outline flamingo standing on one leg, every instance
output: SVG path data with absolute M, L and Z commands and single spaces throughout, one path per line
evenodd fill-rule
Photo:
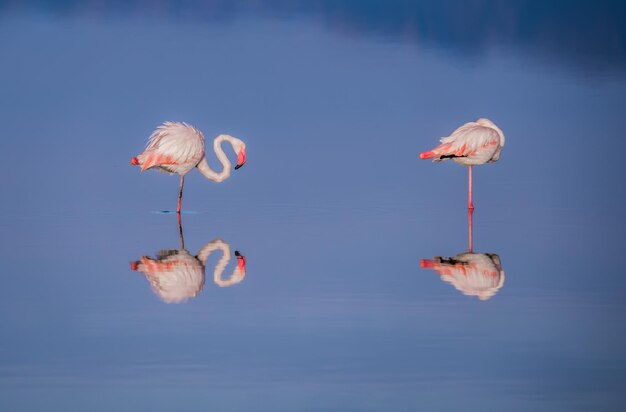
M 471 208 L 468 212 L 468 221 L 469 243 L 468 251 L 460 253 L 453 257 L 447 258 L 436 256 L 431 260 L 426 259 L 420 260 L 420 267 L 434 270 L 440 275 L 441 279 L 449 283 L 466 295 L 477 296 L 481 300 L 486 300 L 495 295 L 502 287 L 504 283 L 504 273 L 499 255 L 491 253 L 474 253 L 473 248 L 473 212 Z
M 246 161 L 245 143 L 239 139 L 228 135 L 219 135 L 214 139 L 213 148 L 219 161 L 223 166 L 222 172 L 218 173 L 212 170 L 206 161 L 205 152 L 205 138 L 199 130 L 185 123 L 171 122 L 166 122 L 154 131 L 151 136 L 144 152 L 131 159 L 131 164 L 141 166 L 141 172 L 154 167 L 171 174 L 176 173 L 180 175 L 180 183 L 177 212 L 181 212 L 182 195 L 185 175 L 195 167 L 208 179 L 219 184 L 229 177 L 231 164 L 221 147 L 223 141 L 229 142 L 237 155 L 237 169 L 244 165 Z
M 469 185 L 468 208 L 471 212 L 474 208 L 472 197 L 472 166 L 495 162 L 499 159 L 501 148 L 504 146 L 505 138 L 503 133 L 494 123 L 487 119 L 482 118 L 474 122 L 467 123 L 455 130 L 450 136 L 441 138 L 441 144 L 430 151 L 421 153 L 419 158 L 424 159 L 432 158 L 437 162 L 449 159 L 453 159 L 457 163 L 469 167 Z

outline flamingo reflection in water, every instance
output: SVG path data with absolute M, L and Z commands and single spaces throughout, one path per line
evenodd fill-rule
M 489 253 L 474 253 L 473 248 L 473 234 L 472 209 L 468 214 L 469 242 L 469 250 L 448 258 L 437 256 L 430 260 L 425 259 L 420 261 L 420 267 L 428 269 L 432 269 L 440 275 L 442 280 L 453 285 L 458 290 L 467 296 L 476 296 L 482 301 L 490 299 L 504 286 L 505 277 L 500 258 L 497 254 Z
M 225 280 L 222 275 L 231 258 L 231 252 L 230 245 L 221 239 L 217 238 L 209 242 L 194 256 L 184 248 L 184 240 L 180 216 L 179 216 L 180 250 L 164 250 L 157 252 L 155 259 L 144 255 L 140 260 L 131 263 L 131 270 L 143 273 L 149 282 L 154 293 L 167 303 L 180 303 L 199 294 L 203 288 L 205 281 L 205 266 L 208 259 L 213 252 L 217 250 L 222 251 L 222 255 L 214 269 L 214 282 L 221 287 L 227 287 L 239 283 L 244 280 L 246 273 L 246 258 L 237 251 L 234 252 L 238 262 L 230 277 Z

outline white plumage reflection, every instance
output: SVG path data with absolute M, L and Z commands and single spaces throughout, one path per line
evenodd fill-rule
M 498 255 L 490 253 L 482 253 L 462 252 L 453 257 L 447 258 L 437 256 L 430 260 L 423 260 L 419 263 L 421 267 L 435 270 L 440 276 L 442 280 L 452 285 L 458 290 L 464 294 L 470 296 L 475 296 L 484 301 L 489 299 L 495 295 L 504 285 L 505 275 Z
M 492 253 L 474 253 L 473 248 L 473 210 L 470 209 L 468 215 L 468 251 L 460 253 L 453 257 L 448 258 L 437 256 L 430 260 L 424 259 L 420 261 L 420 268 L 432 269 L 439 274 L 442 280 L 451 284 L 465 295 L 478 297 L 482 301 L 487 300 L 494 296 L 504 285 L 505 275 L 499 255 Z
M 177 250 L 163 250 L 158 252 L 154 258 L 143 256 L 138 260 L 131 263 L 131 270 L 141 272 L 145 275 L 154 293 L 162 300 L 167 303 L 180 303 L 197 296 L 202 290 L 205 283 L 205 264 L 214 251 L 221 251 L 222 255 L 215 267 L 213 273 L 214 283 L 221 287 L 226 287 L 234 285 L 243 281 L 246 275 L 246 258 L 237 251 L 234 252 L 238 262 L 229 277 L 225 279 L 223 274 L 232 256 L 229 243 L 221 239 L 217 238 L 204 245 L 195 257 L 185 249 L 181 222 L 179 214 L 179 228 L 181 247 Z

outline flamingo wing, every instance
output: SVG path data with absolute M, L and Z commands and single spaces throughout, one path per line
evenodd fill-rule
M 181 167 L 187 171 L 196 166 L 204 155 L 204 138 L 201 132 L 197 129 L 185 123 L 170 122 L 166 122 L 154 131 L 150 137 L 148 143 L 144 152 L 138 156 L 142 171 L 146 170 L 153 167 L 161 167 L 168 171 L 177 171 L 170 166 L 177 166 Z
M 469 122 L 458 128 L 449 136 L 441 138 L 440 145 L 428 152 L 420 153 L 421 159 L 432 158 L 436 161 L 441 161 L 456 157 L 469 157 L 474 155 L 484 149 L 496 147 L 500 142 L 500 136 L 496 130 L 490 127 L 484 126 L 474 122 Z

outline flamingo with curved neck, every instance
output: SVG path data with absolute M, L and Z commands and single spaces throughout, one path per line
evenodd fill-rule
M 228 287 L 244 281 L 246 274 L 246 258 L 237 251 L 233 252 L 238 261 L 231 274 L 224 280 L 223 275 L 231 259 L 232 254 L 230 244 L 218 237 L 204 245 L 195 257 L 185 249 L 182 223 L 179 218 L 180 250 L 160 250 L 155 257 L 143 256 L 138 260 L 130 263 L 131 270 L 141 272 L 145 275 L 154 293 L 167 303 L 179 303 L 196 296 L 202 291 L 205 283 L 205 272 L 208 259 L 215 251 L 221 251 L 222 255 L 215 265 L 213 272 L 214 283 L 221 287 Z
M 213 149 L 223 168 L 219 173 L 211 169 L 207 162 L 205 152 L 205 140 L 203 134 L 196 128 L 185 123 L 173 122 L 166 122 L 154 131 L 150 137 L 146 148 L 144 152 L 131 159 L 131 164 L 140 166 L 142 171 L 154 168 L 158 170 L 172 174 L 176 173 L 180 175 L 180 182 L 177 213 L 180 213 L 182 205 L 182 197 L 185 175 L 196 166 L 201 174 L 213 182 L 220 183 L 230 177 L 232 164 L 221 147 L 222 142 L 226 141 L 231 145 L 237 156 L 237 163 L 234 169 L 238 169 L 246 163 L 245 142 L 233 136 L 223 134 L 216 137 L 213 143 Z

